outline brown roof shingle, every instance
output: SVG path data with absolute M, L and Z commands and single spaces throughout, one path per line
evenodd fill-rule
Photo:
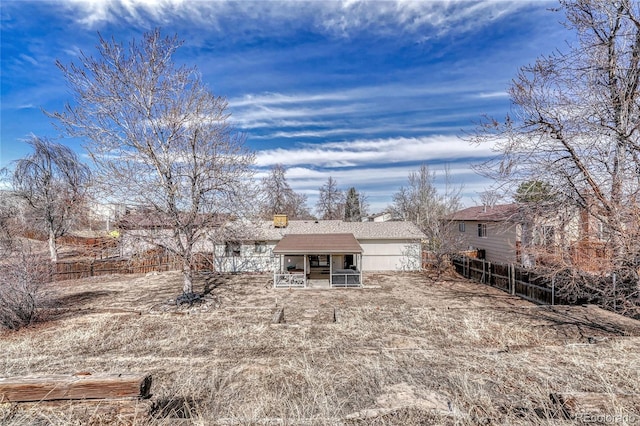
M 285 234 L 272 251 L 276 254 L 324 254 L 347 253 L 360 253 L 364 252 L 353 234 L 344 233 L 342 234 Z
M 489 221 L 498 222 L 514 220 L 517 216 L 520 210 L 520 206 L 514 203 L 512 204 L 496 205 L 492 207 L 488 206 L 476 206 L 467 208 L 456 212 L 449 216 L 449 220 L 466 221 Z

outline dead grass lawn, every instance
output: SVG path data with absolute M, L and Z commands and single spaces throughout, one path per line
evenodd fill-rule
M 489 287 L 454 278 L 434 283 L 419 274 L 369 274 L 364 289 L 301 290 L 276 290 L 268 287 L 266 274 L 201 278 L 196 290 L 207 293 L 204 305 L 178 308 L 170 302 L 181 288 L 180 275 L 172 272 L 146 276 L 112 276 L 57 283 L 49 287 L 54 301 L 47 313 L 48 321 L 14 333 L 0 334 L 0 377 L 78 372 L 146 372 L 153 374 L 153 417 L 141 415 L 132 420 L 137 424 L 175 424 L 179 417 L 186 424 L 380 425 L 415 424 L 574 424 L 574 420 L 561 420 L 548 395 L 555 392 L 598 392 L 612 395 L 610 411 L 630 424 L 640 424 L 640 407 L 629 401 L 617 401 L 614 394 L 640 394 L 640 323 L 590 307 L 539 307 Z M 52 410 L 40 405 L 0 404 L 0 424 L 99 424 L 128 423 L 132 419 L 65 406 Z M 270 324 L 275 310 L 284 306 L 285 324 Z

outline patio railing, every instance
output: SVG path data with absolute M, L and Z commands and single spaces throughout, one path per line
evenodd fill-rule
M 331 285 L 334 287 L 360 287 L 362 284 L 360 279 L 360 275 L 358 272 L 344 273 L 336 273 L 334 272 L 331 276 Z
M 276 288 L 305 287 L 306 282 L 304 273 L 297 273 L 291 274 L 287 273 L 285 274 L 274 274 L 274 287 Z

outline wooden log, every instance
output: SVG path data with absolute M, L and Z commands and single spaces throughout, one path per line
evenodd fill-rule
M 631 405 L 636 408 L 640 408 L 640 394 L 603 393 L 591 392 L 573 392 L 569 393 L 551 393 L 550 398 L 553 403 L 559 405 L 562 412 L 566 418 L 572 418 L 578 415 L 595 415 L 613 413 L 617 405 Z
M 73 375 L 31 376 L 26 377 L 0 378 L 0 402 L 24 402 L 85 399 L 138 398 L 149 398 L 152 379 L 150 374 L 103 374 L 77 373 Z
M 68 415 L 80 416 L 87 424 L 93 424 L 92 420 L 96 419 L 95 424 L 105 424 L 105 420 L 112 420 L 108 423 L 115 424 L 136 424 L 130 420 L 133 418 L 142 420 L 146 418 L 151 414 L 154 403 L 152 399 L 148 399 L 129 398 L 127 399 L 101 399 L 79 400 L 62 400 L 30 402 L 23 402 L 19 403 L 17 409 L 28 412 L 36 410 L 41 413 L 45 411 L 57 412 L 58 413 L 63 412 Z

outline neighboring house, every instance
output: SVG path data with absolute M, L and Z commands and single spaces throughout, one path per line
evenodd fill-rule
M 393 220 L 393 215 L 389 212 L 380 212 L 382 213 L 375 214 L 368 216 L 363 217 L 362 220 L 364 222 L 384 222 Z
M 290 275 L 298 274 L 297 282 L 291 281 L 292 285 L 306 285 L 307 279 L 321 279 L 338 286 L 340 280 L 345 284 L 362 285 L 361 273 L 376 271 L 415 271 L 421 268 L 421 245 L 425 235 L 411 222 L 346 222 L 339 220 L 288 220 L 278 215 L 274 221 L 261 221 L 256 223 L 230 222 L 210 232 L 211 237 L 203 240 L 197 247 L 198 252 L 210 253 L 216 270 L 227 272 L 271 272 Z M 150 248 L 139 244 L 141 233 L 167 233 L 167 229 L 152 229 L 145 223 L 144 229 L 134 230 L 129 227 L 128 232 L 123 232 L 123 243 L 129 253 Z
M 593 257 L 601 251 L 600 247 L 604 245 L 602 227 L 584 212 L 573 209 L 549 212 L 536 211 L 536 206 L 529 206 L 515 203 L 495 206 L 475 206 L 458 211 L 449 217 L 452 232 L 457 232 L 466 246 L 470 249 L 478 250 L 480 256 L 489 261 L 503 263 L 517 263 L 526 266 L 532 266 L 537 263 L 554 263 L 570 260 L 573 264 L 593 268 Z
M 126 214 L 126 207 L 124 204 L 112 203 L 88 202 L 88 214 L 91 222 L 97 224 L 96 228 L 108 231 L 111 231 L 119 218 Z
M 520 263 L 519 254 L 523 224 L 517 203 L 508 205 L 482 206 L 470 207 L 456 212 L 449 217 L 452 232 L 458 232 L 461 241 L 471 250 L 479 250 L 480 256 L 491 262 L 510 263 Z

